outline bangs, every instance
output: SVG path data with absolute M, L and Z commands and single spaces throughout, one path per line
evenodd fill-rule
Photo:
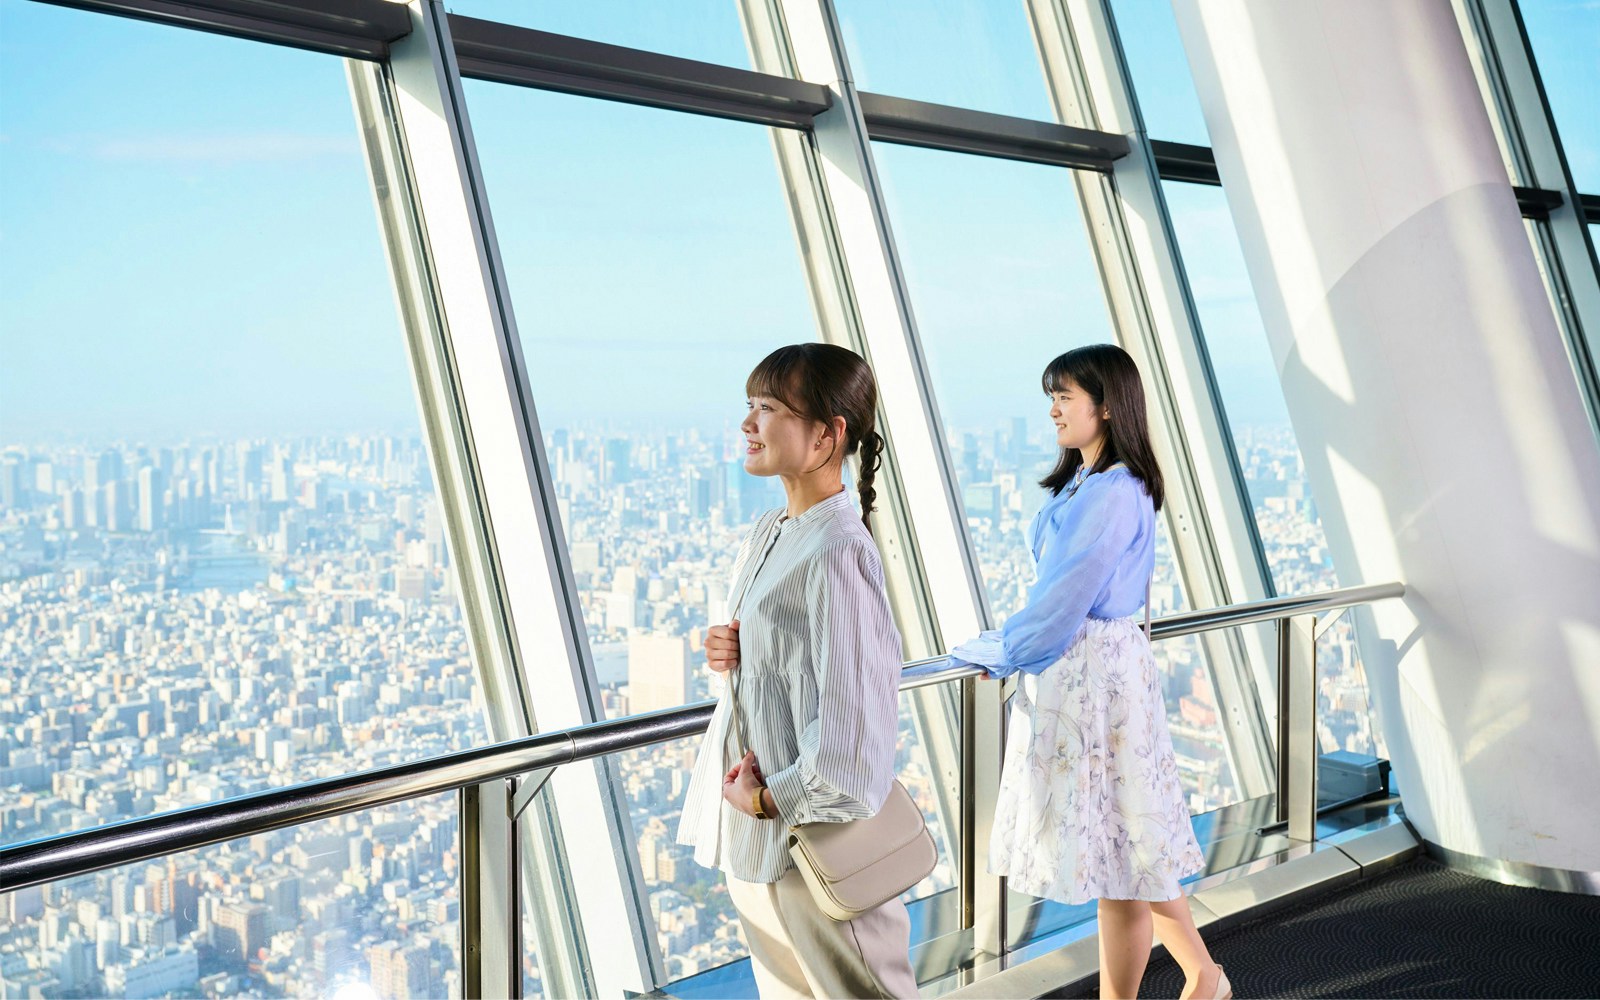
M 804 416 L 810 416 L 809 407 L 805 406 L 800 398 L 798 390 L 808 366 L 804 352 L 797 345 L 778 349 L 763 359 L 749 375 L 746 382 L 746 397 L 760 396 L 778 400 L 790 409 Z
M 1083 348 L 1062 354 L 1051 361 L 1042 374 L 1041 381 L 1043 391 L 1047 396 L 1062 390 L 1068 382 L 1083 388 L 1085 382 L 1085 376 L 1089 374 L 1088 365 L 1084 364 Z

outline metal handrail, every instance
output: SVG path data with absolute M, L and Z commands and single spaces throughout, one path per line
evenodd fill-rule
M 0 891 L 7 891 L 173 854 L 243 837 L 603 756 L 702 733 L 709 724 L 714 700 L 512 740 L 397 765 L 325 778 L 0 848 Z M 1405 595 L 1404 584 L 1394 583 L 1341 589 L 1303 597 L 1282 597 L 1163 617 L 1151 625 L 1154 640 L 1338 609 Z M 902 672 L 902 691 L 985 674 L 982 668 L 969 665 L 949 666 L 944 656 L 907 662 Z

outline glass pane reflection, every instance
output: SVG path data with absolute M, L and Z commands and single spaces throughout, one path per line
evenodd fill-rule
M 1519 0 L 1518 5 L 1574 183 L 1580 192 L 1600 193 L 1600 115 L 1596 114 L 1593 94 L 1600 50 L 1600 6 L 1589 0 Z
M 1169 0 L 1113 0 L 1111 5 L 1119 38 L 1147 134 L 1153 139 L 1209 146 L 1210 140 L 1177 25 Z
M 919 0 L 838 0 L 836 5 L 855 85 L 864 91 L 1045 121 L 1054 121 L 1035 42 L 1023 2 L 994 3 L 989 0 L 944 0 L 935 12 Z

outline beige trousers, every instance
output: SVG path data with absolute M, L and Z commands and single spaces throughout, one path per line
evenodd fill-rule
M 849 921 L 834 921 L 818 910 L 798 870 L 792 868 L 776 883 L 748 883 L 728 876 L 727 883 L 748 944 L 761 1000 L 786 1000 L 790 998 L 913 998 L 919 996 L 909 957 L 910 922 L 904 904 L 897 898 Z

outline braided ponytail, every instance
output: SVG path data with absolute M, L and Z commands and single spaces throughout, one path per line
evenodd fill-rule
M 873 429 L 868 429 L 860 438 L 857 448 L 857 455 L 859 460 L 858 491 L 863 522 L 870 535 L 871 531 L 870 515 L 874 508 L 876 493 L 874 486 L 875 476 L 882 463 L 882 455 L 885 445 L 884 438 Z

